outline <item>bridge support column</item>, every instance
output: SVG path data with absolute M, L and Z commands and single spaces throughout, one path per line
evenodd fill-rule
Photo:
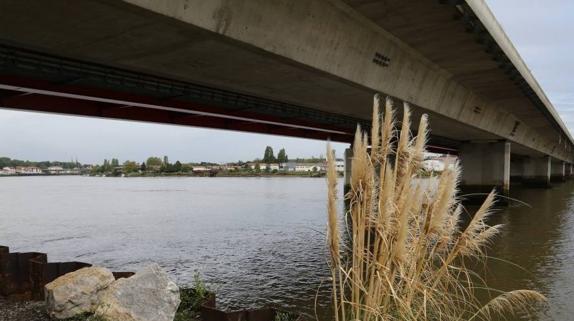
M 551 169 L 551 180 L 557 182 L 564 182 L 566 179 L 566 163 L 563 161 L 557 160 L 552 162 Z
M 510 142 L 502 141 L 504 142 L 480 143 L 471 142 L 463 144 L 460 150 L 459 156 L 462 169 L 461 181 L 462 183 L 462 190 L 464 194 L 473 193 L 488 193 L 494 188 L 503 195 L 508 195 L 510 186 L 510 156 L 511 147 Z
M 529 157 L 524 160 L 524 175 L 522 180 L 525 185 L 532 187 L 541 187 L 545 188 L 550 187 L 551 174 L 551 170 L 552 164 L 550 156 L 545 156 L 541 157 Z
M 347 148 L 346 150 L 345 148 L 344 158 L 345 162 L 344 183 L 344 193 L 346 194 L 349 190 L 350 188 L 351 176 L 352 169 L 351 171 L 352 165 L 353 152 L 352 148 Z

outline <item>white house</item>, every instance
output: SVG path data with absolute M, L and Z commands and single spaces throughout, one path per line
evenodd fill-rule
M 295 171 L 302 172 L 321 171 L 325 171 L 326 167 L 324 163 L 296 163 L 295 166 Z
M 253 170 L 256 169 L 257 165 L 258 164 L 260 170 L 279 170 L 281 166 L 277 163 L 269 163 L 271 164 L 264 163 L 256 163 L 250 162 L 252 163 L 248 163 L 249 168 Z
M 280 168 L 280 164 L 276 163 L 273 163 L 269 164 L 265 164 L 265 169 L 274 170 L 279 170 Z
M 12 167 L 5 167 L 0 171 L 0 175 L 15 175 L 16 173 L 16 169 Z
M 16 172 L 17 174 L 26 175 L 35 175 L 42 174 L 42 170 L 40 168 L 36 167 L 25 167 L 19 166 L 21 167 L 16 167 L 15 173 Z
M 59 166 L 51 166 L 47 168 L 47 172 L 50 174 L 62 174 L 64 171 L 63 167 Z
M 345 170 L 345 163 L 343 159 L 336 159 L 336 168 L 337 172 L 344 172 Z
M 445 164 L 442 160 L 436 159 L 428 159 L 423 161 L 422 166 L 426 171 L 439 172 L 443 171 L 445 168 Z

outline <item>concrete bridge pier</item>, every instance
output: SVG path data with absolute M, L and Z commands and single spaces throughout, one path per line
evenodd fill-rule
M 462 168 L 461 183 L 461 190 L 463 194 L 480 193 L 488 193 L 494 188 L 501 194 L 506 196 L 509 194 L 510 182 L 510 164 L 511 146 L 510 142 L 504 141 L 496 142 L 470 142 L 462 144 L 459 154 L 460 163 Z
M 566 162 L 558 160 L 552 160 L 551 169 L 551 181 L 556 182 L 564 182 L 566 179 Z
M 552 164 L 550 156 L 544 156 L 542 157 L 529 157 L 524 159 L 523 166 L 524 170 L 522 180 L 523 184 L 532 187 L 539 187 L 546 188 L 550 187 L 551 177 L 551 172 Z
M 345 169 L 344 176 L 344 193 L 346 194 L 349 190 L 350 188 L 351 176 L 352 169 L 351 171 L 352 164 L 353 152 L 352 148 L 346 148 L 344 154 Z

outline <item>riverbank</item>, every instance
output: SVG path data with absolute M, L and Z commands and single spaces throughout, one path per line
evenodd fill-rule
M 28 177 L 45 176 L 49 176 L 53 177 L 54 176 L 80 176 L 83 174 L 51 174 L 44 173 L 40 174 L 0 174 L 0 178 L 3 177 Z
M 92 177 L 126 177 L 130 178 L 135 177 L 291 177 L 318 178 L 325 177 L 325 172 L 246 172 L 222 171 L 220 172 L 202 172 L 198 173 L 190 172 L 164 173 L 134 173 L 118 175 L 88 175 Z M 342 172 L 339 176 L 343 177 Z

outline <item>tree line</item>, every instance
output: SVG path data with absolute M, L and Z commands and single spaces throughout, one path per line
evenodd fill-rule
M 175 173 L 191 170 L 191 166 L 188 164 L 184 165 L 179 160 L 174 163 L 170 163 L 168 157 L 164 155 L 163 159 L 159 157 L 152 157 L 147 157 L 147 160 L 141 163 L 129 160 L 126 161 L 121 164 L 115 157 L 110 160 L 104 159 L 102 165 L 97 165 L 92 168 L 92 174 L 103 174 L 115 176 L 118 176 L 122 174 L 129 174 L 142 172 Z
M 83 165 L 76 161 L 65 162 L 57 161 L 41 161 L 35 162 L 33 161 L 13 159 L 6 157 L 0 157 L 0 169 L 7 167 L 37 167 L 43 169 L 47 169 L 48 167 L 59 166 L 65 169 L 70 169 L 79 168 Z

